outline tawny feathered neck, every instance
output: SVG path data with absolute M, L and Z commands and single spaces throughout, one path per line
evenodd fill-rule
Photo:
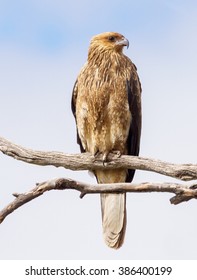
M 121 52 L 123 51 L 116 51 L 115 49 L 101 46 L 102 45 L 90 45 L 89 51 L 88 54 L 88 64 L 90 65 L 94 65 L 98 67 L 100 66 L 107 67 L 110 63 L 110 65 L 114 64 L 117 66 L 121 66 L 121 65 L 125 59 L 125 63 L 128 58 Z

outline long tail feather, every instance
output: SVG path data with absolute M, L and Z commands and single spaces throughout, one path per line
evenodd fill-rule
M 125 234 L 126 226 L 126 194 L 101 194 L 101 203 L 102 217 L 103 235 L 105 242 L 108 246 L 112 248 L 117 249 L 123 244 Z
M 101 205 L 102 217 L 103 235 L 105 242 L 108 246 L 112 248 L 117 249 L 123 244 L 124 240 L 125 233 L 126 227 L 126 196 L 125 192 L 120 194 L 101 194 Z M 100 171 L 100 170 L 95 172 L 97 177 L 98 183 L 110 183 L 125 182 L 126 176 L 126 170 L 118 170 Z

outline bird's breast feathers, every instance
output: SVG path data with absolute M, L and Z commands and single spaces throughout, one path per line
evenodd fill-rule
M 112 71 L 101 72 L 98 68 L 91 72 L 91 76 L 88 68 L 82 70 L 82 75 L 79 75 L 78 80 L 79 86 L 76 108 L 77 123 L 79 135 L 84 149 L 94 154 L 99 151 L 102 152 L 108 152 L 112 150 L 120 150 L 123 154 L 125 151 L 125 144 L 128 134 L 131 121 L 131 114 L 128 102 L 126 77 L 123 77 Z

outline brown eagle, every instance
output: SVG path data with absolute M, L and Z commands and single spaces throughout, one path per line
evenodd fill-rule
M 89 152 L 94 155 L 103 154 L 103 161 L 107 161 L 107 155 L 114 152 L 125 155 L 139 155 L 139 149 L 141 130 L 141 87 L 136 67 L 128 57 L 123 54 L 123 46 L 129 46 L 129 41 L 121 34 L 114 32 L 106 32 L 92 37 L 90 44 L 87 61 L 78 76 L 73 90 L 72 101 L 72 110 L 76 120 L 77 132 L 77 141 L 80 146 L 82 152 Z M 120 194 L 101 194 L 101 202 L 103 233 L 104 239 L 107 245 L 112 248 L 119 248 L 123 243 L 126 226 L 126 193 Z M 135 170 L 119 169 L 113 170 L 94 170 L 98 183 L 106 183 L 131 182 L 134 176 Z

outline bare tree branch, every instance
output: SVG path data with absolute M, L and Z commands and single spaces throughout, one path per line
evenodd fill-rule
M 69 179 L 63 178 L 59 178 L 40 183 L 36 185 L 36 187 L 29 191 L 21 194 L 16 193 L 12 195 L 16 196 L 15 197 L 14 201 L 7 205 L 4 209 L 0 211 L 0 223 L 2 223 L 6 217 L 18 208 L 30 201 L 40 196 L 44 193 L 51 190 L 63 190 L 74 189 L 81 192 L 80 197 L 82 197 L 87 194 L 108 193 L 131 192 L 162 192 L 173 193 L 176 195 L 170 199 L 172 204 L 178 204 L 184 201 L 187 201 L 193 198 L 197 198 L 197 185 L 193 185 L 189 186 L 172 183 L 151 183 L 133 184 L 127 183 L 105 184 L 87 184 Z
M 88 153 L 72 155 L 59 152 L 52 152 L 36 151 L 22 147 L 0 137 L 0 151 L 7 155 L 19 160 L 29 163 L 39 165 L 52 165 L 56 167 L 62 167 L 73 170 L 84 170 L 124 168 L 151 171 L 183 180 L 192 180 L 197 179 L 197 165 L 191 164 L 174 164 L 158 160 L 132 156 L 123 156 L 119 157 L 113 154 L 109 155 L 108 161 L 104 166 L 102 160 L 102 156 L 94 157 Z M 70 179 L 60 178 L 37 184 L 35 188 L 25 193 L 19 194 L 13 194 L 16 198 L 0 212 L 0 224 L 11 213 L 18 208 L 26 203 L 48 191 L 53 190 L 75 189 L 81 192 L 81 199 L 85 194 L 94 193 L 133 192 L 167 192 L 176 194 L 170 200 L 172 204 L 177 204 L 197 197 L 197 185 L 193 185 L 189 186 L 172 183 L 153 183 L 131 184 L 126 183 L 108 184 L 96 184 L 92 185 L 79 182 Z
M 108 162 L 104 166 L 102 162 L 102 158 L 103 157 L 99 156 L 95 158 L 88 153 L 78 154 L 73 155 L 71 154 L 66 154 L 59 152 L 51 152 L 37 151 L 30 149 L 25 148 L 21 146 L 15 144 L 1 137 L 0 138 L 0 151 L 5 154 L 14 158 L 28 163 L 39 165 L 52 165 L 56 167 L 62 167 L 73 170 L 110 169 L 120 168 L 135 169 L 150 171 L 154 172 L 186 181 L 191 180 L 197 179 L 197 164 L 174 164 L 158 160 L 152 159 L 133 156 L 126 156 L 116 157 L 118 155 L 110 154 L 108 158 Z

